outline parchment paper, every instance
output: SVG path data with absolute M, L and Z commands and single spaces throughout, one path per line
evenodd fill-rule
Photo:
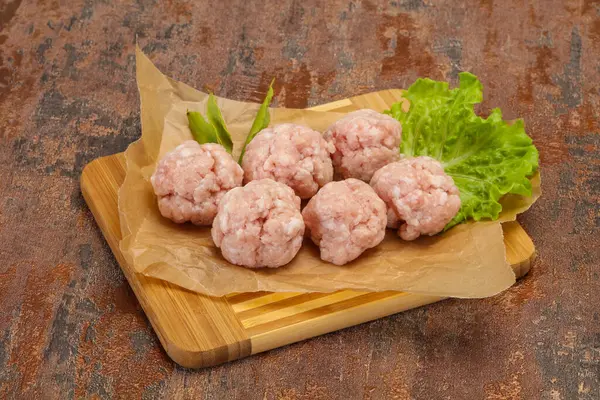
M 501 225 L 499 221 L 462 224 L 441 235 L 406 242 L 399 239 L 393 231 L 388 231 L 385 239 L 377 248 L 369 250 L 352 263 L 340 267 L 321 261 L 316 247 L 307 239 L 292 263 L 277 269 L 250 270 L 230 264 L 223 259 L 210 237 L 210 227 L 197 227 L 190 224 L 175 224 L 160 215 L 149 179 L 160 157 L 191 136 L 187 124 L 186 109 L 204 112 L 208 95 L 163 75 L 141 51 L 136 49 L 137 78 L 141 101 L 142 138 L 131 145 L 126 152 L 127 168 L 125 180 L 119 191 L 119 213 L 123 237 L 120 247 L 127 260 L 139 273 L 165 280 L 200 293 L 219 296 L 234 292 L 272 291 L 277 292 L 330 292 L 342 289 L 373 291 L 393 290 L 448 297 L 474 298 L 491 296 L 511 286 L 515 281 L 515 275 L 506 260 Z M 238 154 L 259 105 L 218 98 L 218 102 L 233 137 Z M 341 114 L 301 110 L 271 109 L 272 124 L 287 122 L 302 123 L 321 132 Z M 539 195 L 539 178 L 532 198 L 513 197 L 508 199 L 504 219 L 509 220 L 530 206 Z

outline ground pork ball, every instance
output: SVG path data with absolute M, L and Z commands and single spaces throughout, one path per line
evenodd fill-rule
M 273 268 L 284 265 L 291 261 L 300 249 L 302 243 L 305 227 L 300 210 L 300 199 L 290 187 L 270 179 L 254 180 L 243 187 L 233 189 L 226 194 L 219 205 L 219 209 L 213 223 L 212 232 L 212 237 L 216 245 L 220 247 L 224 258 L 234 264 L 250 268 L 269 267 Z
M 350 113 L 333 124 L 324 134 L 326 140 L 335 146 L 335 152 L 332 157 L 335 170 L 344 178 L 356 178 L 368 182 L 376 170 L 391 162 L 396 161 L 399 157 L 399 148 L 401 140 L 401 126 L 399 122 L 390 116 L 368 109 L 362 109 Z
M 269 178 L 288 185 L 302 198 L 310 198 L 317 192 L 319 188 L 333 179 L 333 170 L 330 152 L 334 152 L 334 147 L 323 139 L 321 134 L 305 126 L 287 123 L 264 129 L 248 144 L 242 163 L 246 182 L 259 179 Z
M 355 259 L 368 249 L 377 246 L 383 239 L 385 235 L 386 220 L 386 209 L 385 204 L 376 194 L 369 185 L 359 180 L 351 178 L 343 181 L 333 182 L 326 185 L 312 198 L 304 209 L 302 215 L 313 242 L 319 246 L 322 259 L 337 265 L 343 265 Z
M 398 235 L 405 240 L 413 240 L 422 235 L 433 235 L 443 230 L 445 226 L 457 213 L 461 205 L 459 192 L 452 178 L 445 173 L 441 164 L 437 161 L 429 157 L 422 156 L 414 158 L 408 158 L 389 164 L 375 172 L 370 184 L 388 207 L 388 227 L 399 228 Z
M 197 225 L 210 225 L 216 215 L 219 202 L 225 193 L 234 187 L 241 186 L 243 179 L 243 170 L 233 159 L 231 155 L 220 145 L 211 143 L 200 145 L 196 141 L 190 140 L 183 143 L 167 154 L 160 160 L 154 173 L 151 178 L 151 182 L 158 199 L 159 210 L 163 216 L 177 223 L 189 221 Z

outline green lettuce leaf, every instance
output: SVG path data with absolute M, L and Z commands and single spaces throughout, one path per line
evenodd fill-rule
M 231 154 L 233 148 L 233 144 L 230 133 L 228 131 L 224 120 L 216 102 L 215 96 L 211 93 L 208 100 L 207 107 L 207 118 L 214 127 L 216 131 L 218 142 L 220 144 Z
M 399 152 L 406 156 L 429 156 L 441 161 L 447 174 L 452 177 L 459 190 L 462 204 L 458 214 L 447 224 L 446 229 L 470 219 L 479 220 L 486 218 L 497 219 L 502 209 L 499 199 L 508 193 L 526 196 L 530 196 L 532 187 L 529 179 L 538 168 L 539 155 L 531 139 L 525 132 L 523 121 L 518 120 L 511 124 L 503 120 L 500 109 L 494 109 L 487 119 L 475 115 L 474 105 L 482 101 L 482 85 L 476 76 L 465 72 L 459 75 L 460 87 L 449 90 L 448 83 L 419 78 L 403 95 L 411 104 L 407 112 L 403 111 L 401 103 L 397 103 L 385 112 L 402 123 L 402 141 Z
M 273 79 L 270 84 L 268 91 L 264 100 L 260 107 L 254 120 L 249 133 L 246 139 L 241 152 L 239 159 L 239 164 L 241 164 L 245 151 L 246 147 L 250 142 L 258 133 L 269 125 L 270 119 L 269 106 L 272 100 L 273 94 L 274 96 L 273 85 L 276 79 Z

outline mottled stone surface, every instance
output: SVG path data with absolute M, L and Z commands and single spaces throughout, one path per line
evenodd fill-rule
M 0 398 L 155 398 L 378 399 L 382 398 L 599 399 L 600 391 L 600 2 L 595 0 L 522 2 L 517 0 L 445 1 L 422 0 L 366 1 L 229 0 L 225 1 L 0 0 Z M 538 247 L 539 258 L 530 274 L 509 291 L 490 299 L 467 301 L 450 300 L 211 369 L 191 371 L 177 367 L 167 358 L 80 195 L 78 180 L 83 166 L 94 158 L 121 151 L 140 134 L 138 99 L 134 78 L 134 39 L 167 74 L 197 87 L 213 90 L 219 95 L 242 100 L 260 100 L 274 75 L 278 105 L 303 107 L 385 88 L 405 87 L 420 75 L 456 82 L 458 71 L 469 70 L 481 77 L 487 90 L 481 112 L 500 106 L 508 118 L 523 117 L 541 153 L 544 196 L 521 220 Z

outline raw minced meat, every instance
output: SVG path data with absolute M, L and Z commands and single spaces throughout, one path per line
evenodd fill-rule
M 287 123 L 262 130 L 248 145 L 242 163 L 246 182 L 258 179 L 269 178 L 288 185 L 302 198 L 310 198 L 325 184 L 333 180 L 333 168 L 330 153 L 334 152 L 334 147 L 322 138 L 322 134 L 302 125 Z
M 200 145 L 196 141 L 190 140 L 181 144 L 160 160 L 154 173 L 151 178 L 151 182 L 158 199 L 159 210 L 163 216 L 177 223 L 189 221 L 197 225 L 210 225 L 216 215 L 219 202 L 225 193 L 232 188 L 242 185 L 243 177 L 243 171 L 226 150 L 220 145 L 211 143 Z
M 220 248 L 224 258 L 234 264 L 250 268 L 269 267 L 278 267 L 286 264 L 292 260 L 301 247 L 305 226 L 300 210 L 300 199 L 290 187 L 270 179 L 263 179 L 250 182 L 243 187 L 231 189 L 221 200 L 218 212 L 214 220 L 211 233 L 216 246 Z
M 390 116 L 368 109 L 362 109 L 350 113 L 334 123 L 324 134 L 326 140 L 335 146 L 335 151 L 332 157 L 334 168 L 343 178 L 355 178 L 369 182 L 374 172 L 389 163 L 399 159 L 399 150 L 402 129 L 400 123 Z
M 383 239 L 385 235 L 386 219 L 386 210 L 385 203 L 380 199 L 369 185 L 359 180 L 351 178 L 343 181 L 332 182 L 324 186 L 309 202 L 302 212 L 306 226 L 314 243 L 320 247 L 321 259 L 339 265 L 345 264 L 355 259 L 368 249 L 377 246 Z
M 388 207 L 388 228 L 399 228 L 398 234 L 405 240 L 413 240 L 422 235 L 433 235 L 440 232 L 457 213 L 461 205 L 459 192 L 452 178 L 445 173 L 442 166 L 438 161 L 426 156 L 408 158 L 389 164 L 375 172 L 370 184 Z

